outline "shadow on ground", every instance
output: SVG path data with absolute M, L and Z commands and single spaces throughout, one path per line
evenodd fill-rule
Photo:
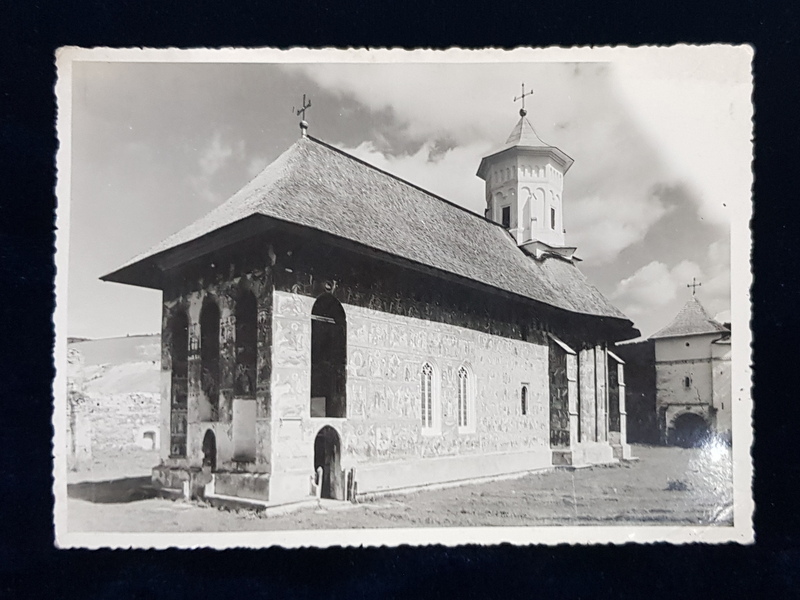
M 67 487 L 68 497 L 84 500 L 95 503 L 111 504 L 135 502 L 157 497 L 156 491 L 152 486 L 151 476 L 143 476 L 141 477 L 132 477 L 103 481 L 91 481 L 69 484 Z

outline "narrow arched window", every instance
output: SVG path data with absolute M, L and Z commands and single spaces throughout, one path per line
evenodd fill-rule
M 528 389 L 527 385 L 523 385 L 521 389 L 521 409 L 522 415 L 527 415 L 528 411 Z
M 429 363 L 425 363 L 422 368 L 421 375 L 421 390 L 422 424 L 423 428 L 433 428 L 433 368 Z
M 170 455 L 176 457 L 186 457 L 188 393 L 188 348 L 189 344 L 188 325 L 188 317 L 185 311 L 180 310 L 173 316 L 170 327 L 171 381 L 170 414 Z
M 254 294 L 250 291 L 242 291 L 239 295 L 235 306 L 236 356 L 236 370 L 234 380 L 234 395 L 243 398 L 254 398 L 256 394 L 257 338 L 257 302 Z
M 311 417 L 346 418 L 346 373 L 347 351 L 346 315 L 341 304 L 330 293 L 319 297 L 312 308 L 311 323 Z
M 201 392 L 207 404 L 207 417 L 213 421 L 218 420 L 220 361 L 219 355 L 220 351 L 220 311 L 216 303 L 208 297 L 203 305 L 200 316 L 200 347 L 201 369 Z
M 467 427 L 469 424 L 469 411 L 468 380 L 469 376 L 466 368 L 462 366 L 458 371 L 458 427 Z

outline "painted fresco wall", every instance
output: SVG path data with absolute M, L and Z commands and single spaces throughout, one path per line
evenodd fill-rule
M 413 480 L 420 465 L 440 465 L 431 471 L 429 482 L 538 468 L 551 464 L 547 330 L 556 329 L 568 345 L 589 331 L 564 329 L 570 322 L 546 307 L 537 309 L 421 273 L 288 236 L 277 235 L 268 241 L 258 239 L 236 249 L 236 256 L 219 256 L 180 269 L 165 290 L 162 333 L 162 468 L 168 470 L 201 468 L 203 461 L 202 439 L 210 429 L 216 436 L 217 483 L 236 493 L 237 487 L 268 485 L 270 501 L 308 496 L 312 489 L 315 436 L 326 424 L 338 432 L 342 469 L 371 470 L 372 482 L 389 488 L 405 469 Z M 315 300 L 326 292 L 341 302 L 347 317 L 347 418 L 311 417 L 311 313 Z M 566 370 L 569 447 L 577 442 L 578 419 L 583 419 L 583 441 L 595 440 L 596 393 L 605 394 L 603 369 L 595 368 L 606 361 L 602 347 L 596 352 L 588 339 L 589 349 L 567 357 Z M 171 357 L 172 345 L 170 323 L 181 309 L 189 318 L 188 436 L 186 457 L 169 456 Z M 257 300 L 257 372 L 255 398 L 235 395 L 237 343 L 237 300 L 242 289 L 252 290 Z M 210 297 L 220 309 L 218 409 L 214 410 L 206 394 L 210 383 L 201 363 L 201 309 Z M 421 368 L 425 360 L 434 366 L 435 427 L 424 431 L 421 416 Z M 467 368 L 470 394 L 469 425 L 457 426 L 458 369 Z M 528 385 L 527 415 L 521 414 L 521 384 Z M 240 474 L 264 475 L 258 482 L 233 481 Z M 578 394 L 584 411 L 578 415 Z M 382 465 L 393 465 L 376 476 Z
M 273 479 L 282 473 L 296 476 L 290 492 L 298 493 L 313 470 L 314 437 L 323 426 L 331 424 L 341 437 L 343 469 L 384 462 L 548 448 L 548 410 L 547 347 L 543 339 L 538 343 L 510 340 L 456 326 L 396 315 L 364 307 L 343 304 L 347 317 L 348 345 L 347 385 L 347 419 L 310 418 L 310 316 L 314 298 L 290 292 L 275 291 L 275 344 L 273 353 L 274 461 Z M 421 367 L 426 360 L 433 365 L 437 401 L 434 432 L 422 429 L 420 387 Z M 457 370 L 466 364 L 471 379 L 473 432 L 460 431 L 457 422 Z M 528 413 L 522 416 L 520 394 L 522 382 L 528 384 Z
M 216 437 L 218 469 L 268 473 L 271 454 L 270 401 L 272 326 L 272 276 L 269 268 L 252 268 L 244 273 L 231 264 L 227 271 L 207 269 L 201 276 L 183 278 L 174 289 L 165 291 L 162 315 L 162 360 L 161 391 L 163 400 L 161 409 L 162 463 L 172 467 L 201 467 L 203 460 L 202 442 L 207 431 L 212 431 Z M 189 318 L 188 420 L 187 456 L 170 456 L 170 413 L 169 409 L 172 337 L 171 322 L 178 310 L 185 310 Z M 258 359 L 255 397 L 237 398 L 234 393 L 234 379 L 236 375 L 236 301 L 243 290 L 250 290 L 257 299 L 257 318 L 253 325 L 257 330 Z M 218 409 L 213 410 L 204 390 L 207 386 L 203 375 L 200 357 L 200 316 L 203 305 L 209 298 L 216 302 L 220 312 L 219 337 Z M 249 460 L 233 461 L 236 447 L 242 448 L 243 439 Z M 241 414 L 241 419 L 235 418 L 234 413 Z

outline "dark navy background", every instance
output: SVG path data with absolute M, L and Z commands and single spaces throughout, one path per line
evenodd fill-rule
M 214 596 L 246 598 L 505 597 L 591 598 L 790 597 L 800 590 L 799 389 L 800 339 L 798 335 L 800 252 L 798 241 L 799 140 L 800 4 L 790 1 L 604 3 L 590 8 L 567 2 L 425 2 L 323 3 L 318 1 L 193 3 L 121 0 L 43 2 L 20 0 L 3 4 L 0 20 L 0 354 L 3 367 L 0 389 L 0 597 L 107 598 L 197 598 Z M 750 43 L 755 46 L 756 118 L 754 287 L 756 546 L 741 546 L 500 547 L 229 551 L 58 551 L 53 548 L 51 480 L 51 411 L 55 153 L 54 51 L 60 45 L 132 47 L 313 46 L 429 47 L 468 46 L 669 44 L 678 43 Z

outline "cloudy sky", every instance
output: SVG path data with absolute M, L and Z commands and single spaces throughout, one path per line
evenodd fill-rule
M 750 89 L 747 55 L 732 56 L 716 48 L 687 53 L 668 52 L 627 55 L 625 60 L 581 62 L 340 63 L 276 63 L 74 62 L 72 80 L 71 184 L 69 197 L 68 336 L 98 337 L 155 332 L 160 328 L 160 292 L 100 281 L 100 277 L 222 203 L 298 138 L 298 117 L 292 112 L 305 92 L 313 101 L 307 117 L 312 135 L 480 214 L 484 208 L 483 182 L 475 175 L 481 157 L 503 143 L 518 119 L 519 106 L 512 101 L 523 81 L 535 94 L 527 100 L 528 116 L 541 138 L 576 159 L 564 182 L 564 218 L 568 243 L 577 245 L 583 273 L 648 335 L 668 323 L 691 294 L 686 286 L 695 276 L 703 283 L 697 294 L 713 316 L 730 309 L 730 214 L 750 201 Z

